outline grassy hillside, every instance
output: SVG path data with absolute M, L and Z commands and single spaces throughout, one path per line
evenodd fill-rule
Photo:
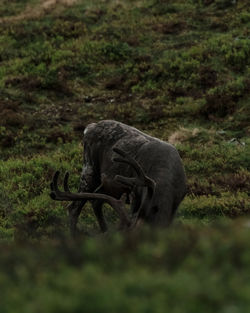
M 0 230 L 2 256 L 0 263 L 0 287 L 5 286 L 4 297 L 0 301 L 0 312 L 36 312 L 42 303 L 46 303 L 45 312 L 71 311 L 106 312 L 128 311 L 143 312 L 165 312 L 168 308 L 175 312 L 248 312 L 250 305 L 249 287 L 250 269 L 249 239 L 250 141 L 250 8 L 247 0 L 185 0 L 72 1 L 2 0 L 0 7 Z M 73 244 L 68 237 L 66 203 L 53 202 L 49 197 L 49 183 L 55 169 L 70 171 L 72 189 L 77 188 L 82 162 L 82 133 L 88 123 L 106 118 L 119 120 L 176 145 L 183 160 L 188 180 L 189 192 L 179 208 L 178 216 L 170 230 L 154 231 L 146 228 L 137 233 L 90 237 L 80 236 L 79 242 Z M 80 229 L 96 235 L 97 225 L 89 206 L 80 218 Z M 116 215 L 107 207 L 105 213 L 111 226 L 116 222 Z

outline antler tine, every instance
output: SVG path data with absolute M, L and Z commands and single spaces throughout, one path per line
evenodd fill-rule
M 58 171 L 57 170 L 54 174 L 52 182 L 50 185 L 51 189 L 51 191 L 50 195 L 53 200 L 61 200 L 60 197 L 62 192 L 59 190 L 58 185 L 58 179 L 60 172 Z
M 133 186 L 137 184 L 138 186 L 139 182 L 138 184 L 138 178 L 134 178 L 126 177 L 120 175 L 116 175 L 115 178 L 115 180 L 123 184 L 133 188 Z
M 125 210 L 124 205 L 125 207 L 124 196 L 122 195 L 121 199 L 117 199 L 108 195 L 104 194 L 96 193 L 90 193 L 86 192 L 80 193 L 74 193 L 70 192 L 68 185 L 68 183 L 69 173 L 67 172 L 64 177 L 64 191 L 60 191 L 58 187 L 58 179 L 60 172 L 56 171 L 53 177 L 52 183 L 50 184 L 51 190 L 50 196 L 53 200 L 64 201 L 62 200 L 69 201 L 74 201 L 86 199 L 89 200 L 93 200 L 98 199 L 103 200 L 110 204 L 118 214 L 121 220 L 121 223 L 125 225 L 127 227 L 131 225 L 131 222 Z
M 138 178 L 131 178 L 118 175 L 116 175 L 115 179 L 120 182 L 126 185 L 133 187 L 134 185 L 145 186 L 149 188 L 154 192 L 155 188 L 155 181 L 146 175 L 140 164 L 133 158 L 119 148 L 113 148 L 113 151 L 122 156 L 120 157 L 112 159 L 116 162 L 120 162 L 125 163 L 131 165 L 136 172 Z
M 64 191 L 70 193 L 70 191 L 68 185 L 69 172 L 66 172 L 64 178 Z
M 126 163 L 132 166 L 136 172 L 138 176 L 141 176 L 142 172 L 144 175 L 143 170 L 138 162 L 129 155 L 122 150 L 118 148 L 113 148 L 113 151 L 117 153 L 117 154 L 122 156 L 122 158 L 116 158 L 112 159 L 116 162 L 119 162 Z

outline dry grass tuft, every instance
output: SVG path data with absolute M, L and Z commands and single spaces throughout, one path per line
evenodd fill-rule
M 201 130 L 197 128 L 192 129 L 188 129 L 183 127 L 179 127 L 181 128 L 169 136 L 168 141 L 168 142 L 174 145 L 179 144 L 183 142 L 187 141 L 196 137 L 201 133 Z
M 72 5 L 78 1 L 79 0 L 41 0 L 40 3 L 33 7 L 32 8 L 29 4 L 23 12 L 18 15 L 14 16 L 11 16 L 0 18 L 0 24 L 2 23 L 13 22 L 17 22 L 22 20 L 31 19 L 36 19 L 41 17 L 47 14 L 51 11 L 55 10 L 57 6 L 61 5 L 67 7 Z

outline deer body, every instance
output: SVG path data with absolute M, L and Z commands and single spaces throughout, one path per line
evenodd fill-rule
M 113 120 L 104 120 L 97 123 L 90 124 L 85 128 L 83 141 L 84 147 L 84 163 L 78 192 L 83 193 L 101 193 L 118 199 L 124 194 L 130 195 L 132 199 L 131 204 L 131 210 L 132 216 L 136 216 L 136 220 L 141 219 L 153 225 L 157 225 L 166 226 L 170 224 L 180 203 L 186 194 L 186 179 L 181 159 L 175 147 L 154 137 L 148 135 L 140 131 L 135 128 Z M 76 225 L 79 214 L 87 199 L 80 201 L 75 201 L 68 207 L 69 211 L 71 230 L 73 234 L 76 230 Z M 93 201 L 93 208 L 102 231 L 106 231 L 107 227 L 102 211 L 102 205 L 105 200 L 100 199 Z M 130 163 L 126 161 L 126 157 L 129 158 L 138 165 L 145 176 L 148 183 L 133 183 L 129 182 L 135 177 L 135 168 Z M 125 161 L 114 158 L 123 150 L 125 154 Z

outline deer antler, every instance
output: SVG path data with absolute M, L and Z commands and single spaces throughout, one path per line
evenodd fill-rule
M 117 153 L 120 157 L 112 159 L 116 162 L 120 162 L 128 164 L 132 166 L 135 171 L 137 175 L 137 177 L 129 178 L 131 177 L 126 177 L 119 175 L 115 175 L 115 180 L 128 186 L 133 188 L 135 186 L 142 186 L 146 187 L 150 190 L 152 194 L 154 193 L 156 184 L 154 180 L 147 176 L 144 171 L 140 165 L 137 161 L 122 150 L 118 148 L 113 148 L 113 151 Z
M 122 195 L 120 199 L 117 199 L 108 195 L 104 194 L 96 193 L 74 193 L 70 192 L 68 185 L 68 182 L 69 174 L 67 171 L 64 177 L 64 191 L 60 191 L 58 187 L 58 179 L 60 172 L 56 171 L 53 177 L 52 183 L 50 185 L 51 191 L 50 196 L 53 200 L 64 201 L 77 201 L 85 199 L 90 200 L 94 200 L 99 199 L 103 200 L 111 205 L 119 215 L 121 222 L 121 226 L 126 225 L 124 226 L 128 227 L 132 224 L 125 210 L 125 194 Z
M 118 149 L 120 148 L 115 148 L 112 150 L 121 156 L 113 159 L 114 161 L 128 164 L 133 167 L 137 175 L 137 177 L 126 177 L 118 175 L 115 176 L 115 180 L 130 187 L 132 189 L 136 186 L 146 187 L 147 188 L 143 188 L 141 195 L 141 203 L 133 219 L 133 227 L 137 224 L 141 211 L 145 209 L 145 212 L 149 211 L 147 210 L 155 192 L 155 189 L 156 185 L 155 181 L 146 175 L 144 171 L 140 165 L 137 161 L 122 150 Z

